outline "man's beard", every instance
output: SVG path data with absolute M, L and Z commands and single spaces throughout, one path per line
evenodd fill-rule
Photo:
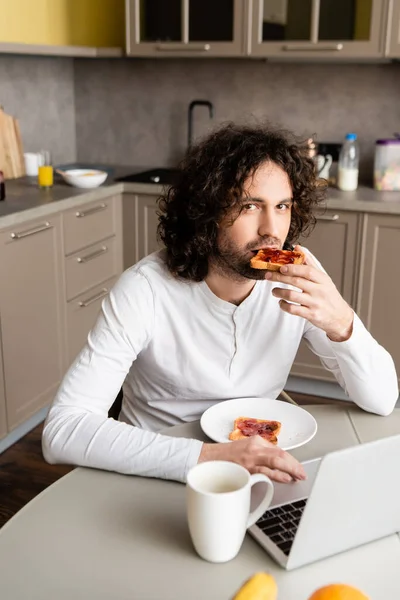
M 255 251 L 268 246 L 273 246 L 282 249 L 282 244 L 281 240 L 267 236 L 249 243 L 243 248 L 234 243 L 225 232 L 220 237 L 218 241 L 213 255 L 211 258 L 211 263 L 218 272 L 231 280 L 240 281 L 244 278 L 254 280 L 265 280 L 266 270 L 252 268 L 250 264 L 251 258 L 255 255 Z

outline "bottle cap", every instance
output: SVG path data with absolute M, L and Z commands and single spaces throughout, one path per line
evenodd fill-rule
M 357 134 L 353 133 L 347 133 L 345 137 L 346 140 L 351 141 L 355 141 L 357 138 Z

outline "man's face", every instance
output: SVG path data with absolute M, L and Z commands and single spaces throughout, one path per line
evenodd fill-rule
M 228 215 L 220 225 L 220 230 L 217 242 L 217 251 L 213 261 L 218 270 L 232 279 L 239 280 L 246 278 L 255 280 L 265 278 L 265 271 L 251 268 L 250 260 L 259 249 L 269 247 L 282 248 L 288 234 L 291 220 L 292 198 L 292 190 L 288 176 L 279 166 L 269 161 L 260 166 L 254 175 L 245 182 L 240 215 L 232 222 L 232 216 Z

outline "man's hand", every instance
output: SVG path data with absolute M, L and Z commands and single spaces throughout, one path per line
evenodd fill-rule
M 339 342 L 346 341 L 352 334 L 354 314 L 352 309 L 342 297 L 330 277 L 324 272 L 320 270 L 310 256 L 306 254 L 306 262 L 302 265 L 286 265 L 281 267 L 279 271 L 267 273 L 266 279 L 275 282 L 289 284 L 302 290 L 302 292 L 276 287 L 272 291 L 274 296 L 281 299 L 280 304 L 281 309 L 288 313 L 302 317 L 317 327 L 323 330 L 332 341 Z M 296 246 L 295 250 L 301 250 L 301 246 Z M 294 302 L 298 304 L 289 303 Z
M 243 466 L 251 473 L 263 473 L 273 480 L 286 483 L 296 480 L 306 479 L 305 472 L 301 464 L 291 455 L 263 439 L 261 436 L 256 435 L 247 438 L 235 441 L 230 443 L 204 444 L 198 462 L 203 462 L 213 460 L 224 460 L 234 462 Z

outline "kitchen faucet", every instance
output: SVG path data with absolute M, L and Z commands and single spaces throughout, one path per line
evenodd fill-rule
M 213 105 L 210 101 L 206 100 L 194 100 L 189 104 L 188 113 L 188 147 L 190 147 L 192 143 L 193 119 L 193 111 L 196 106 L 208 106 L 210 119 L 212 119 L 214 115 L 214 109 Z

